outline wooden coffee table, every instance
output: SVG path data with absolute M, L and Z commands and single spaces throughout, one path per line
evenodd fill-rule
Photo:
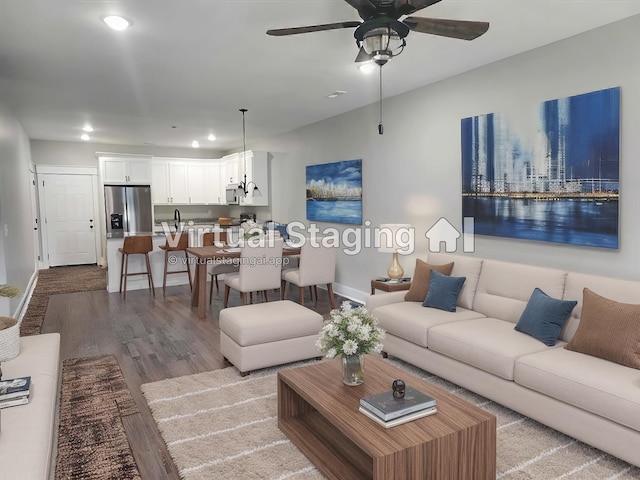
M 442 480 L 465 479 L 496 479 L 496 417 L 431 384 L 395 367 L 379 357 L 367 356 L 365 362 L 365 384 L 355 387 L 346 386 L 342 382 L 340 359 L 278 372 L 278 426 L 287 436 L 316 466 L 327 478 L 338 480 L 363 479 L 425 479 Z M 438 413 L 387 430 L 358 411 L 360 398 L 391 389 L 391 382 L 399 377 L 408 384 L 437 399 Z

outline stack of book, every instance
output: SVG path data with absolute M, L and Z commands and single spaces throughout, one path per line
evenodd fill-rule
M 30 391 L 31 377 L 23 377 L 7 380 L 0 380 L 0 409 L 4 408 L 28 403 Z
M 393 397 L 393 392 L 389 391 L 379 394 L 373 395 L 360 399 L 360 406 L 359 411 L 386 428 L 388 428 L 436 413 L 437 411 L 435 399 L 407 385 L 404 397 L 397 399 Z

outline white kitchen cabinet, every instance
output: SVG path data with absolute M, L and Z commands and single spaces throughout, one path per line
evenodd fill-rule
M 152 188 L 152 200 L 154 204 L 185 204 L 189 203 L 187 184 L 187 162 L 183 161 L 176 161 L 154 158 L 151 169 L 152 175 L 151 190 Z
M 207 203 L 206 189 L 205 170 L 204 164 L 198 163 L 189 163 L 187 166 L 187 183 L 189 203 L 194 204 L 203 204 Z
M 139 158 L 116 157 L 100 156 L 102 183 L 107 184 L 121 184 L 144 185 L 148 185 L 152 182 L 151 159 L 147 157 Z
M 154 204 L 224 204 L 223 195 L 224 189 L 221 188 L 221 161 L 217 159 L 202 160 L 162 159 L 155 158 L 152 165 L 152 198 Z
M 189 203 L 187 181 L 187 162 L 172 162 L 168 162 L 169 181 L 170 203 L 179 204 L 185 204 Z
M 151 188 L 152 196 L 152 204 L 170 204 L 170 193 L 168 171 L 168 163 L 164 161 L 153 160 L 151 168 L 152 176 Z
M 224 203 L 224 191 L 221 185 L 221 167 L 220 162 L 217 161 L 204 164 L 205 197 L 206 203 L 213 204 L 220 204 Z

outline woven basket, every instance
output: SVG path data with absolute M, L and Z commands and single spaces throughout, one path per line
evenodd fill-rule
M 15 318 L 7 317 L 0 317 L 0 362 L 7 361 L 18 356 L 20 352 L 20 342 L 19 335 L 20 331 L 18 322 Z

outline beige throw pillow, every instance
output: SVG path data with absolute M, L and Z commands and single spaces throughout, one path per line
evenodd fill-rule
M 576 332 L 570 341 L 564 348 L 574 351 L 598 357 L 633 368 L 640 369 L 640 305 L 619 303 L 601 296 L 584 287 L 583 296 L 582 316 Z
M 409 291 L 405 294 L 405 301 L 410 301 L 423 302 L 428 292 L 430 280 L 430 273 L 431 269 L 435 270 L 444 275 L 450 275 L 454 265 L 454 262 L 443 265 L 432 265 L 424 261 L 417 259 L 414 273 Z

